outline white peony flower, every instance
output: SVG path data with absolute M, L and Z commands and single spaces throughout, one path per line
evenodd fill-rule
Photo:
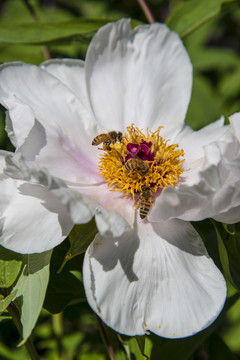
M 239 135 L 239 119 L 233 117 L 234 133 L 230 126 L 224 126 L 222 119 L 195 133 L 184 122 L 192 86 L 192 66 L 182 43 L 177 34 L 161 24 L 139 26 L 132 31 L 129 20 L 122 20 L 102 27 L 93 38 L 88 50 L 85 62 L 77 60 L 50 60 L 38 67 L 21 63 L 4 64 L 0 70 L 0 102 L 8 109 L 7 126 L 9 135 L 16 147 L 16 155 L 1 151 L 1 245 L 21 253 L 40 252 L 52 248 L 64 239 L 74 223 L 85 223 L 94 215 L 99 231 L 86 253 L 83 272 L 86 294 L 90 305 L 105 322 L 117 331 L 129 335 L 142 335 L 149 330 L 164 337 L 175 338 L 190 336 L 205 328 L 215 320 L 224 305 L 226 294 L 226 286 L 222 275 L 209 256 L 198 234 L 189 222 L 210 217 L 230 223 L 240 220 L 239 173 Z M 111 131 L 121 132 L 122 136 L 109 143 L 106 136 L 97 139 L 98 146 L 92 146 L 92 140 L 100 134 L 106 134 Z

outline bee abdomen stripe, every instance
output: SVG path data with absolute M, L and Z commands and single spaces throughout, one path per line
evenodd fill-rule
M 127 164 L 126 162 L 125 167 L 125 168 L 127 171 L 131 171 L 131 169 L 128 162 Z
M 149 211 L 150 207 L 143 207 L 139 210 L 141 211 L 139 212 L 146 213 Z

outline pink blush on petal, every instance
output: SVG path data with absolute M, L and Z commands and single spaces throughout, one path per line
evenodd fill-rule
M 68 158 L 70 158 L 71 164 L 72 173 L 68 175 L 81 179 L 85 178 L 86 182 L 94 184 L 99 182 L 99 176 L 97 168 L 98 164 L 96 157 L 96 161 L 93 161 L 94 158 L 92 156 L 88 156 L 89 152 L 93 149 L 89 149 L 83 146 L 79 147 L 74 144 L 66 137 L 61 134 L 59 137 L 59 141 L 63 150 L 68 154 Z M 67 165 L 68 169 L 69 169 L 69 163 Z M 64 168 L 64 162 L 63 165 Z

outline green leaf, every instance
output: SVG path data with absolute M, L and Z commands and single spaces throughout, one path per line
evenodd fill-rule
M 151 357 L 152 344 L 148 336 L 137 336 L 129 339 L 125 339 L 125 344 L 128 344 L 129 347 L 132 355 L 133 354 L 134 355 L 136 359 L 143 360 L 147 360 L 151 358 L 150 355 Z
M 225 242 L 226 249 L 228 253 L 230 264 L 230 269 L 234 283 L 235 283 L 237 289 L 240 290 L 240 235 L 237 231 L 233 234 L 229 234 L 229 231 L 227 234 L 227 238 Z
M 226 326 L 222 329 L 221 334 L 224 341 L 227 345 L 232 351 L 240 352 L 240 344 L 239 340 L 240 326 L 240 321 L 239 323 L 240 315 L 240 299 L 238 299 L 238 300 L 229 310 L 226 315 Z
M 45 60 L 43 52 L 43 46 L 41 45 L 32 46 L 34 45 L 27 45 L 15 44 L 13 45 L 4 45 L 0 46 L 0 61 L 1 63 L 13 61 L 17 61 L 16 60 L 25 62 L 29 63 L 38 64 L 44 61 Z
M 75 225 L 69 234 L 70 248 L 67 253 L 58 271 L 59 272 L 61 272 L 66 263 L 74 257 L 85 252 L 97 233 L 98 232 L 94 218 L 88 223 L 86 224 Z
M 220 95 L 221 93 L 223 97 L 229 98 L 237 96 L 240 92 L 240 66 L 237 66 L 229 72 L 224 76 L 222 78 L 220 82 Z M 239 57 L 238 60 L 239 62 Z
M 110 21 L 115 21 L 110 19 L 100 20 L 85 18 L 75 18 L 67 21 L 51 22 L 45 22 L 21 24 L 16 24 L 12 27 L 12 23 L 0 23 L 0 44 L 45 44 L 74 41 L 83 42 L 88 41 L 99 28 Z M 132 21 L 133 26 L 134 26 L 140 23 L 139 21 Z
M 238 224 L 228 225 L 221 224 L 212 220 L 217 235 L 219 254 L 224 273 L 226 277 L 235 289 L 240 290 L 240 235 L 237 229 Z
M 23 360 L 30 359 L 29 356 L 29 355 L 25 347 L 23 347 L 20 349 L 15 349 L 15 346 L 9 347 L 7 347 L 1 340 L 0 347 L 0 359 L 3 360 Z M 12 337 L 11 335 L 10 337 Z
M 200 0 L 202 1 L 196 0 L 190 0 L 182 3 L 178 6 L 173 11 L 166 20 L 166 23 L 171 29 L 176 31 L 182 38 L 186 36 L 191 33 L 203 24 L 216 16 L 221 10 L 221 5 L 225 2 L 229 2 L 225 0 Z
M 39 21 L 42 21 L 49 20 L 47 21 L 65 20 L 69 19 L 73 17 L 73 15 L 66 11 L 61 9 L 56 6 L 52 6 L 48 7 L 42 6 L 38 0 L 30 0 L 25 1 L 13 0 L 7 0 L 7 11 L 3 11 L 1 15 L 2 21 L 16 24 L 17 23 L 22 23 L 23 21 L 33 23 L 33 18 L 31 13 L 26 5 L 26 2 L 29 2 L 35 13 Z M 18 16 L 15 15 L 18 14 Z
M 220 258 L 223 269 L 224 274 L 230 283 L 236 288 L 236 285 L 233 280 L 232 277 L 230 270 L 229 260 L 228 253 L 225 246 L 220 232 L 218 228 L 218 224 L 213 220 L 212 220 L 217 236 L 218 245 L 219 253 Z
M 85 252 L 88 247 L 94 238 L 98 231 L 94 218 L 91 221 L 85 224 L 77 225 L 75 225 L 69 235 L 70 244 L 71 244 L 70 250 L 72 257 L 80 254 Z
M 61 312 L 71 301 L 76 300 L 81 301 L 79 300 L 85 299 L 85 295 L 82 284 L 73 274 L 69 272 L 64 270 L 59 274 L 52 274 L 51 278 L 47 292 L 46 297 L 44 304 L 44 308 L 50 312 L 54 314 Z
M 118 350 L 118 353 L 117 360 L 125 359 L 127 360 L 131 360 L 131 354 L 130 347 L 129 343 L 126 342 L 122 340 L 122 339 L 119 335 L 118 337 L 125 351 L 125 353 L 124 353 L 120 351 L 120 353 Z
M 19 344 L 22 345 L 26 341 L 35 325 L 41 310 L 45 296 L 49 278 L 49 264 L 51 256 L 52 251 L 48 251 L 40 254 L 22 255 L 23 268 L 20 276 L 14 288 L 18 291 L 16 300 L 14 302 L 17 307 L 19 311 L 21 323 L 22 323 L 22 335 L 23 341 Z
M 218 106 L 218 100 L 209 81 L 205 78 L 194 73 L 193 82 L 193 88 L 192 95 L 187 114 L 186 119 L 186 123 L 190 125 L 195 131 L 205 126 L 219 118 L 221 115 L 220 106 Z
M 12 291 L 8 296 L 7 296 L 0 299 L 0 313 L 1 313 L 6 310 L 9 305 L 16 296 L 17 292 L 17 290 Z
M 190 57 L 195 69 L 203 71 L 208 71 L 212 69 L 215 70 L 227 70 L 236 66 L 239 64 L 239 58 L 236 53 L 232 50 L 228 49 L 214 48 L 216 49 L 206 48 L 202 46 L 197 49 L 195 47 L 194 50 L 196 50 L 191 52 Z
M 124 342 L 127 343 L 128 343 L 130 348 L 131 354 L 134 354 L 136 359 L 142 360 L 146 360 L 149 358 L 145 355 L 143 355 L 143 353 L 139 346 L 139 344 L 136 338 L 134 337 L 133 337 L 128 340 Z
M 0 318 L 0 322 L 8 320 L 11 320 L 13 318 L 9 315 L 1 315 Z
M 145 336 L 137 336 L 135 337 L 137 342 L 142 354 L 144 354 L 145 344 Z
M 66 253 L 68 249 L 68 242 L 67 238 L 64 242 L 54 249 L 51 261 L 50 275 L 49 284 L 47 290 L 46 297 L 44 303 L 44 308 L 53 314 L 61 312 L 69 303 L 73 301 L 75 302 L 86 301 L 85 293 L 83 287 L 82 281 L 75 275 L 77 270 L 78 274 L 82 267 L 81 258 L 79 260 L 79 256 L 74 258 L 67 262 L 62 271 L 58 274 L 58 270 Z
M 13 284 L 17 278 L 21 268 L 22 264 L 21 260 L 20 255 L 13 252 L 2 247 L 0 247 L 0 287 L 5 287 L 7 288 Z
M 152 348 L 152 344 L 150 340 L 147 336 L 137 336 L 134 338 L 136 338 L 138 345 L 142 355 L 145 359 L 150 359 L 151 352 Z
M 100 27 L 108 22 L 103 20 L 79 19 L 71 19 L 71 20 L 56 22 L 46 22 L 19 24 L 15 24 L 14 28 L 10 22 L 9 24 L 3 23 L 0 24 L 0 43 L 5 44 L 43 44 L 55 42 L 61 40 L 71 39 L 86 40 Z
M 209 342 L 208 349 L 209 357 L 210 359 L 225 360 L 235 360 L 239 359 L 235 356 L 224 342 L 219 335 L 215 334 L 214 334 L 210 337 Z

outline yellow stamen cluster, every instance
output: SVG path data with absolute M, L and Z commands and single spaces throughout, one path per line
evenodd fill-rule
M 127 128 L 127 130 L 121 141 L 111 145 L 111 151 L 107 146 L 103 145 L 104 154 L 100 156 L 99 167 L 100 174 L 111 188 L 110 191 L 114 191 L 123 192 L 123 195 L 127 195 L 131 194 L 134 201 L 135 199 L 134 194 L 141 192 L 143 186 L 149 186 L 152 192 L 156 192 L 160 188 L 164 188 L 170 185 L 173 186 L 178 182 L 179 177 L 184 171 L 182 167 L 183 161 L 184 151 L 178 148 L 177 144 L 168 145 L 169 140 L 163 139 L 160 135 L 161 126 L 154 132 L 148 130 L 146 135 L 133 124 Z M 153 143 L 150 150 L 154 155 L 153 161 L 147 160 L 146 161 L 149 165 L 149 169 L 147 173 L 143 175 L 136 171 L 126 171 L 125 165 L 129 152 L 127 149 L 127 144 L 131 143 L 140 145 L 142 140 Z

